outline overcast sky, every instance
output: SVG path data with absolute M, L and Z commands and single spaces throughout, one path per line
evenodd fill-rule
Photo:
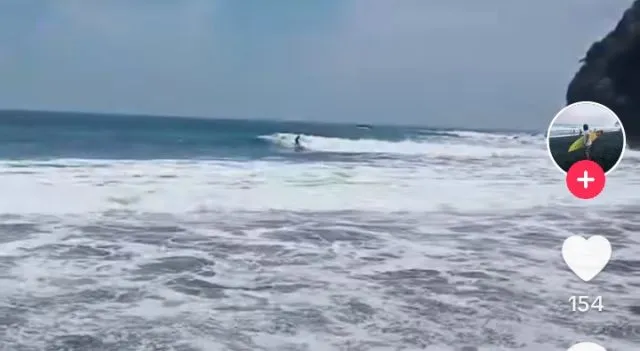
M 559 112 L 557 117 L 554 122 L 554 125 L 564 124 L 567 125 L 579 125 L 588 124 L 590 128 L 597 127 L 614 127 L 619 120 L 615 113 L 603 105 L 586 102 L 581 102 L 573 104 Z
M 435 126 L 544 129 L 563 104 L 567 85 L 589 45 L 612 29 L 633 0 L 543 0 L 537 1 L 479 0 L 187 0 L 183 1 L 79 0 L 0 0 L 0 108 L 21 108 L 248 118 L 263 118 L 418 124 Z

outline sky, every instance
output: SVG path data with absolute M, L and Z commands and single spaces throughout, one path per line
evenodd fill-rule
M 33 109 L 236 118 L 261 118 L 363 123 L 386 123 L 471 128 L 544 129 L 563 105 L 566 89 L 588 47 L 612 29 L 633 0 L 544 0 L 527 2 L 508 0 L 307 0 L 183 0 L 120 0 L 98 1 L 74 0 L 1 0 L 0 5 L 0 109 Z
M 573 104 L 562 110 L 558 113 L 557 117 L 553 123 L 555 125 L 579 125 L 588 124 L 590 128 L 597 127 L 614 127 L 616 123 L 620 121 L 616 114 L 608 108 L 602 105 L 586 102 L 578 102 L 580 103 Z

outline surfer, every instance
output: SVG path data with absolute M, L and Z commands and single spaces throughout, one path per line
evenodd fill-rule
M 592 139 L 588 124 L 584 124 L 583 126 L 583 130 L 582 135 L 584 139 L 585 151 L 585 155 L 587 160 L 590 160 L 590 151 L 592 143 Z
M 304 151 L 304 147 L 302 146 L 300 141 L 301 137 L 300 135 L 297 135 L 295 139 L 294 140 L 294 150 L 298 152 L 303 151 Z

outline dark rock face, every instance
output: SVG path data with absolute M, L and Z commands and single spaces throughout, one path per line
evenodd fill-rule
M 582 60 L 583 64 L 570 83 L 567 90 L 566 99 L 568 104 L 586 100 L 600 103 L 612 109 L 620 118 L 624 126 L 627 136 L 627 141 L 633 146 L 640 147 L 640 0 L 636 0 L 632 6 L 626 11 L 616 27 L 603 39 L 593 44 Z

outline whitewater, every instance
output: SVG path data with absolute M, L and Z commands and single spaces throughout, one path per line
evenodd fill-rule
M 166 118 L 126 119 L 104 116 L 25 116 L 15 113 L 0 122 L 0 350 L 435 350 L 439 351 L 506 350 L 564 350 L 578 341 L 596 341 L 611 351 L 634 350 L 640 340 L 640 301 L 635 293 L 640 285 L 639 195 L 630 190 L 639 184 L 640 152 L 627 149 L 620 165 L 609 175 L 604 193 L 590 202 L 576 200 L 566 189 L 564 176 L 549 158 L 543 133 L 470 131 L 377 126 L 368 131 L 351 126 L 284 122 L 207 121 Z M 568 270 L 559 252 L 563 241 L 570 235 L 606 235 L 613 245 L 613 261 L 595 280 L 586 285 Z M 570 312 L 569 297 L 575 295 L 603 296 L 604 312 Z M 294 152 L 292 140 L 299 133 L 307 152 Z

